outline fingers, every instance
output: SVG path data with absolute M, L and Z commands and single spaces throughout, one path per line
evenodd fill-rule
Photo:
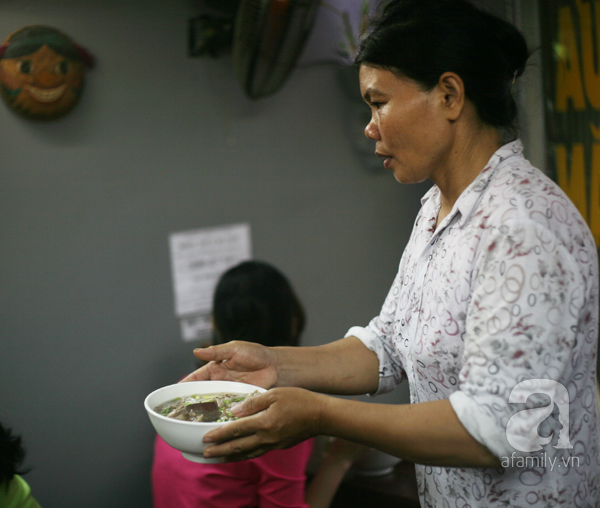
M 193 354 L 199 359 L 206 362 L 214 361 L 218 362 L 228 358 L 231 356 L 228 350 L 227 344 L 224 344 L 216 346 L 210 346 L 206 348 L 198 348 L 193 350 Z
M 205 457 L 220 457 L 227 456 L 227 461 L 234 461 L 257 457 L 261 455 L 267 451 L 264 443 L 260 443 L 256 432 L 259 425 L 255 418 L 250 417 L 227 424 L 206 434 L 203 440 L 206 443 L 218 443 L 207 448 L 204 454 Z
M 205 434 L 203 441 L 205 443 L 219 443 L 244 436 L 252 433 L 254 431 L 248 428 L 247 420 L 239 420 L 234 422 L 224 425 Z
M 234 352 L 226 343 L 222 345 L 214 346 L 210 346 L 206 348 L 198 348 L 193 351 L 193 354 L 200 360 L 207 362 L 208 364 L 193 372 L 179 382 L 199 381 L 223 379 L 225 377 L 216 369 L 214 369 L 215 364 L 220 363 L 223 368 L 226 362 Z
M 315 397 L 322 397 L 321 395 L 296 388 L 275 388 L 250 398 L 231 411 L 237 416 L 244 417 L 213 430 L 205 435 L 203 441 L 209 445 L 204 453 L 205 457 L 221 457 L 223 461 L 231 462 L 257 457 L 273 449 L 288 448 L 314 435 L 318 428 L 313 424 L 320 410 L 313 408 L 319 404 L 312 404 L 312 410 L 308 409 Z
M 260 448 L 248 453 L 235 454 L 228 456 L 222 459 L 223 462 L 236 462 L 255 458 L 259 457 L 265 453 L 270 450 Z
M 210 362 L 214 360 L 217 354 L 217 346 L 209 346 L 204 348 L 196 348 L 193 352 L 195 357 L 204 362 Z
M 209 458 L 222 457 L 223 462 L 235 462 L 259 457 L 271 449 L 270 447 L 261 446 L 258 442 L 256 435 L 245 436 L 234 441 L 208 447 L 204 452 L 204 457 Z
M 218 364 L 214 362 L 209 362 L 209 363 L 193 372 L 181 380 L 180 382 L 196 381 L 217 380 L 221 380 L 225 378 L 222 368 L 216 368 Z
M 233 414 L 237 417 L 245 416 L 245 418 L 229 423 L 207 433 L 204 437 L 204 442 L 208 443 L 212 442 L 219 443 L 254 434 L 260 429 L 260 422 L 255 418 L 248 417 L 262 411 L 268 407 L 269 403 L 265 393 L 262 395 L 251 397 L 244 402 L 231 408 Z
M 202 440 L 206 443 L 218 443 L 205 451 L 205 457 L 216 457 L 227 456 L 227 461 L 237 461 L 260 456 L 271 448 L 265 444 L 264 437 L 261 439 L 258 435 L 263 429 L 265 424 L 263 420 L 264 414 L 257 415 L 268 408 L 271 402 L 267 392 L 247 399 L 243 403 L 233 407 L 232 411 L 235 416 L 244 416 L 244 418 L 218 428 L 206 434 Z
M 181 383 L 193 381 L 202 381 L 210 379 L 210 375 L 208 371 L 205 367 L 203 367 L 193 372 L 178 382 Z
M 262 394 L 252 396 L 245 399 L 242 403 L 234 405 L 231 409 L 232 414 L 239 418 L 249 416 L 260 412 L 268 408 L 273 403 L 270 391 Z

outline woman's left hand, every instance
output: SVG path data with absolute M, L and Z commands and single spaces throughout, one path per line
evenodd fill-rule
M 203 442 L 214 443 L 203 452 L 205 457 L 223 457 L 225 462 L 244 460 L 257 457 L 273 449 L 288 448 L 320 433 L 321 411 L 326 396 L 298 388 L 275 388 L 248 399 L 237 407 L 233 414 L 240 419 L 207 433 Z

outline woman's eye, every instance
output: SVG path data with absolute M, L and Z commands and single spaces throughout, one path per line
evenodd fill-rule
M 31 74 L 33 71 L 33 65 L 31 61 L 29 60 L 22 60 L 24 61 L 20 61 L 17 65 L 18 66 L 18 70 L 23 74 Z
M 58 74 L 65 75 L 68 73 L 70 67 L 68 62 L 64 60 L 55 65 L 55 72 L 58 76 Z

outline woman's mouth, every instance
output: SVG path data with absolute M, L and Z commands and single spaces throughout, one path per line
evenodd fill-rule
M 376 151 L 375 154 L 379 157 L 385 158 L 383 165 L 385 169 L 390 169 L 392 160 L 392 157 L 386 154 L 381 153 Z

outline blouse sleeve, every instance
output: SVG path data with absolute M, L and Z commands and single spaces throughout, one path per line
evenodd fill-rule
M 354 326 L 347 331 L 346 336 L 356 336 L 367 348 L 376 353 L 379 363 L 379 383 L 378 390 L 372 396 L 390 392 L 405 378 L 405 371 L 400 357 L 397 352 L 393 342 L 393 325 L 395 318 L 395 312 L 400 285 L 400 271 L 390 290 L 379 315 L 371 320 L 367 327 Z
M 508 440 L 507 427 L 510 419 L 519 409 L 511 395 L 516 385 L 525 380 L 548 380 L 558 382 L 568 368 L 573 349 L 577 347 L 577 333 L 579 324 L 586 319 L 586 281 L 574 258 L 552 232 L 536 222 L 520 220 L 503 224 L 483 240 L 471 283 L 472 297 L 467 314 L 462 367 L 459 378 L 459 390 L 450 395 L 450 402 L 458 417 L 470 434 L 499 458 L 515 452 L 515 440 Z M 520 411 L 525 420 L 521 422 L 522 440 L 539 425 L 539 413 Z M 535 407 L 548 406 L 547 398 L 533 397 L 528 402 Z M 544 393 L 544 390 L 534 390 L 530 393 Z

